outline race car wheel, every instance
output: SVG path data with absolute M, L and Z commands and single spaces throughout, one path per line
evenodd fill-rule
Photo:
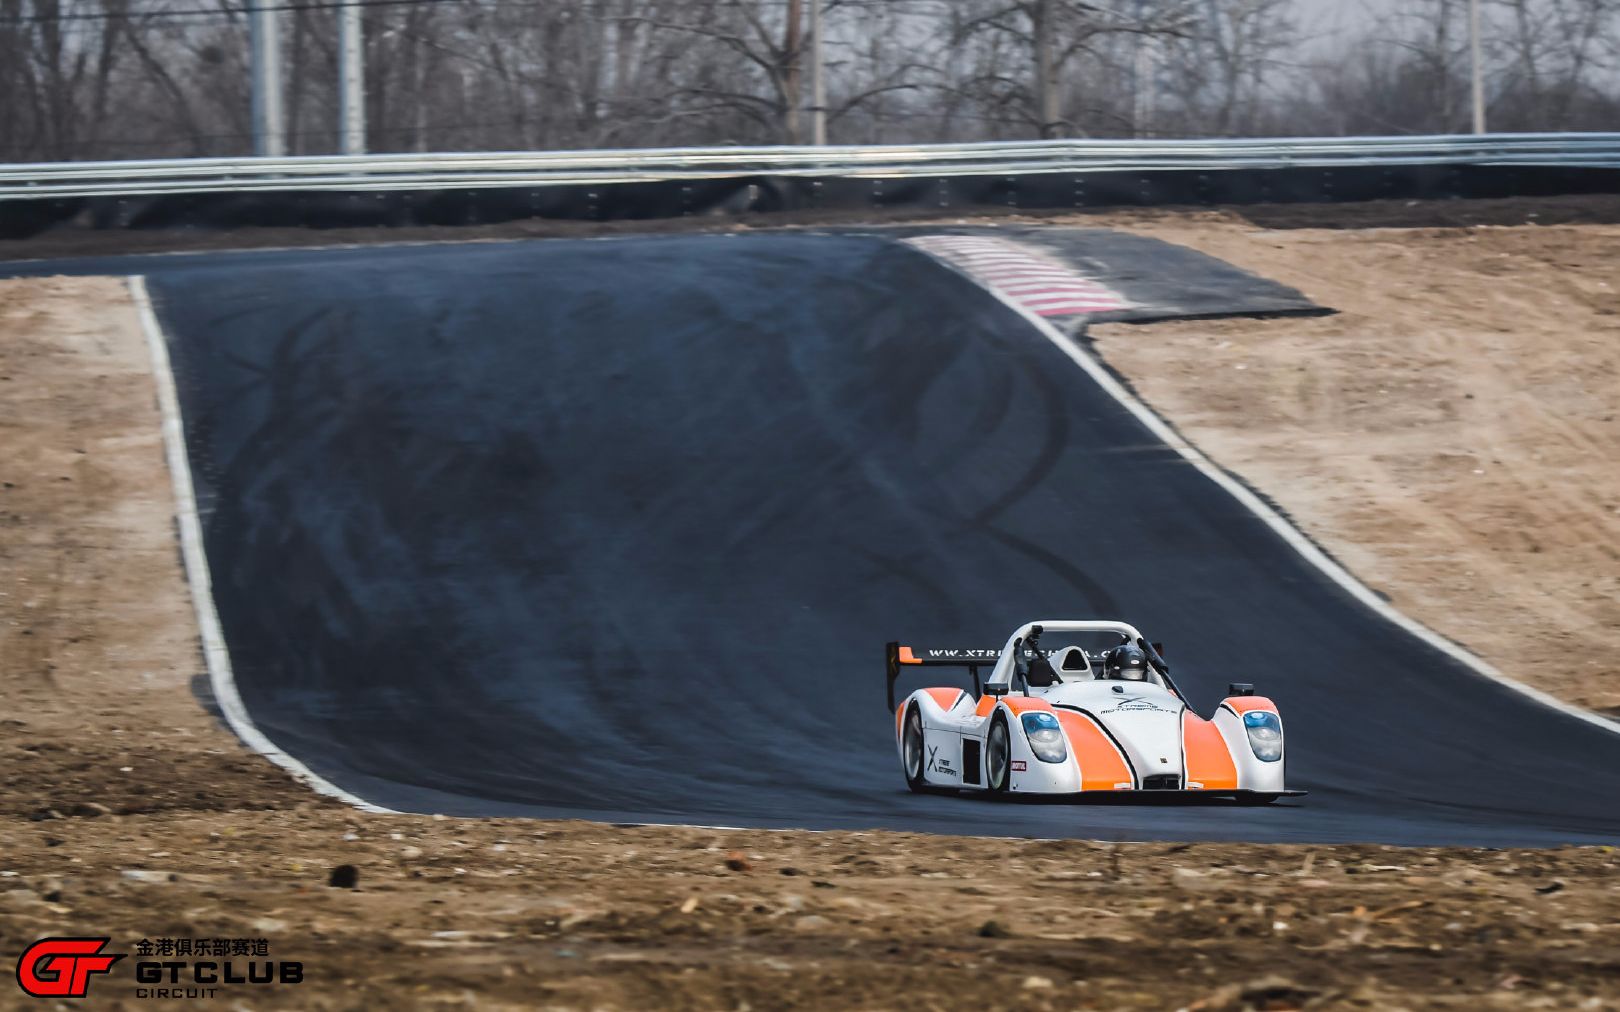
M 997 713 L 988 736 L 986 751 L 986 782 L 991 796 L 1002 796 L 1007 793 L 1010 781 L 1010 737 L 1006 720 L 1003 714 Z
M 902 740 L 904 769 L 908 786 L 913 792 L 923 792 L 926 788 L 923 775 L 924 765 L 923 757 L 924 753 L 923 734 L 919 709 L 913 704 L 909 709 L 905 720 Z

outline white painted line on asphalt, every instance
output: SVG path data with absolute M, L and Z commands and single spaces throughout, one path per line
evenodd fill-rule
M 1266 524 L 1294 550 L 1366 607 L 1420 640 L 1486 678 L 1543 705 L 1611 733 L 1620 734 L 1620 723 L 1573 705 L 1509 677 L 1489 663 L 1397 610 L 1326 554 L 1280 514 L 1179 435 L 1173 428 L 1117 381 L 1109 371 L 1079 343 L 1032 310 L 992 286 L 979 285 L 1028 322 L 1068 356 L 1100 386 L 1154 434 Z M 971 280 L 977 280 L 965 271 L 957 271 Z
M 148 344 L 161 414 L 162 435 L 172 482 L 184 565 L 193 600 L 204 656 L 214 697 L 231 729 L 247 745 L 319 793 L 339 799 L 367 812 L 397 814 L 393 810 L 367 801 L 332 784 L 277 747 L 254 724 L 240 696 L 215 605 L 178 400 L 167 343 L 153 309 L 143 276 L 133 275 L 125 278 Z

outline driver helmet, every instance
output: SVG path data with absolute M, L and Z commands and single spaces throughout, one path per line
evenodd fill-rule
M 1109 651 L 1105 660 L 1105 678 L 1115 680 L 1143 681 L 1148 679 L 1148 663 L 1145 653 L 1139 648 L 1133 645 L 1121 645 Z

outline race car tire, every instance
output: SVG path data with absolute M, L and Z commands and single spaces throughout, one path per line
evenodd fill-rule
M 923 775 L 924 766 L 923 761 L 924 743 L 920 712 L 915 703 L 909 707 L 905 718 L 902 740 L 903 765 L 908 787 L 911 791 L 919 793 L 925 792 L 927 788 Z
M 1010 734 L 1005 715 L 999 711 L 992 721 L 985 752 L 985 773 L 988 792 L 994 798 L 1006 797 L 1010 782 Z
M 1281 795 L 1273 793 L 1251 792 L 1237 795 L 1237 804 L 1248 806 L 1261 806 L 1270 804 L 1276 801 Z

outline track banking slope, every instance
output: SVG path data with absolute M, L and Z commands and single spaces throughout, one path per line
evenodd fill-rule
M 752 235 L 285 253 L 212 262 L 178 257 L 149 279 L 171 346 L 216 599 L 242 698 L 260 730 L 329 781 L 374 803 L 403 810 L 809 828 L 885 827 L 1003 835 L 1505 844 L 1620 841 L 1620 736 L 1527 701 L 1407 635 L 1350 598 L 1245 508 L 1160 441 L 1021 316 L 924 255 L 878 236 Z M 1205 713 L 1231 680 L 1253 681 L 1283 707 L 1292 783 L 1312 796 L 1270 808 L 1009 804 L 906 794 L 897 768 L 879 653 L 886 639 L 949 645 L 993 643 L 1031 616 L 1122 616 L 1167 642 L 1178 680 Z

